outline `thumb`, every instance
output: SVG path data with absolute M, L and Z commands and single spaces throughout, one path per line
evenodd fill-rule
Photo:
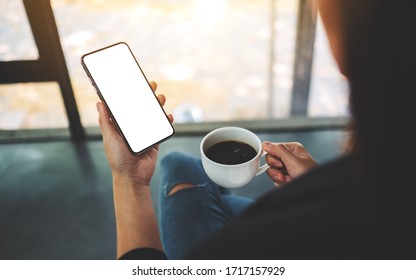
M 103 137 L 106 138 L 112 134 L 117 132 L 111 119 L 108 110 L 107 110 L 102 102 L 97 102 L 96 106 L 99 116 L 99 124 Z

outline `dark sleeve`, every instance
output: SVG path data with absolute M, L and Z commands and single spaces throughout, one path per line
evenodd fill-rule
M 159 250 L 151 248 L 138 248 L 129 251 L 120 257 L 119 260 L 167 260 L 167 257 L 165 253 Z
M 364 228 L 360 222 L 360 217 L 356 214 L 358 207 L 356 203 L 356 188 L 353 184 L 352 167 L 344 162 L 339 162 L 326 167 L 322 166 L 301 177 L 296 178 L 281 189 L 275 189 L 261 198 L 244 213 L 230 221 L 226 226 L 197 245 L 190 253 L 188 258 L 207 260 L 215 259 L 250 260 L 269 260 L 350 259 L 361 259 L 366 256 L 369 240 L 364 238 Z

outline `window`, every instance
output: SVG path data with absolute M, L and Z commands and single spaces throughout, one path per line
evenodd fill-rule
M 327 116 L 332 117 L 347 116 L 349 115 L 348 92 L 348 84 L 346 78 L 342 76 L 331 53 L 328 41 L 321 22 L 320 17 L 318 17 L 314 51 L 310 95 L 308 110 L 308 115 L 312 117 L 318 117 Z
M 37 49 L 35 44 L 22 2 L 20 1 L 0 0 L 1 13 L 0 14 L 0 33 L 1 37 L 0 46 L 0 61 L 25 60 L 38 59 L 38 54 Z
M 158 92 L 167 95 L 166 111 L 174 113 L 176 123 L 274 119 L 290 117 L 290 111 L 296 43 L 297 17 L 300 1 L 274 0 L 261 1 L 247 0 L 228 1 L 224 0 L 159 0 L 155 1 L 137 0 L 122 1 L 114 0 L 99 1 L 65 0 L 51 0 L 60 38 L 82 122 L 84 127 L 98 126 L 95 105 L 98 99 L 80 64 L 80 57 L 87 52 L 120 41 L 126 41 L 131 47 L 148 78 L 158 82 Z M 55 93 L 57 89 L 53 86 L 29 84 L 0 85 L 1 106 L 0 129 L 59 127 L 68 125 L 64 110 Z M 318 23 L 308 116 L 344 116 L 346 112 L 346 91 L 328 49 L 325 35 Z M 0 60 L 37 59 L 37 54 L 24 12 L 20 1 L 0 0 L 1 7 L 6 7 L 0 16 L 0 23 L 10 22 L 0 26 L 0 35 L 7 39 L 0 44 Z M 41 106 L 30 105 L 31 99 L 21 94 L 11 94 L 10 91 L 27 92 L 46 103 Z M 48 118 L 38 116 L 55 116 L 53 122 Z
M 198 0 L 178 1 L 75 1 L 53 0 L 54 6 L 63 45 L 80 109 L 83 122 L 85 126 L 96 125 L 95 103 L 97 99 L 79 64 L 79 57 L 85 52 L 118 41 L 127 41 L 132 48 L 149 79 L 157 81 L 159 86 L 158 91 L 165 94 L 168 99 L 166 110 L 174 113 L 176 122 L 200 122 L 263 119 L 271 117 L 285 117 L 288 113 L 287 108 L 290 96 L 296 29 L 296 16 L 297 2 L 280 0 L 275 3 L 275 23 L 271 25 L 272 1 L 250 1 L 246 0 L 232 1 L 219 0 L 211 1 Z M 273 98 L 276 109 L 268 112 L 270 98 Z M 270 47 L 274 48 L 275 56 L 271 57 Z M 277 38 L 278 42 L 271 42 L 271 38 Z M 268 84 L 273 78 L 273 88 Z M 273 63 L 273 73 L 269 72 Z M 72 18 L 78 19 L 75 23 Z
M 28 83 L 5 85 L 0 86 L 0 118 L 0 129 L 15 130 L 19 129 L 42 128 L 60 128 L 68 126 L 68 121 L 66 117 L 59 86 L 55 83 L 50 82 L 48 83 Z

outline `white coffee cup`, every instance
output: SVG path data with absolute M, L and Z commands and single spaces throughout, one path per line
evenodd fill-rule
M 206 173 L 211 180 L 220 186 L 228 188 L 235 188 L 243 186 L 250 182 L 254 177 L 261 174 L 266 171 L 269 167 L 267 164 L 260 166 L 260 159 L 266 154 L 262 149 L 262 144 L 260 138 L 255 134 L 249 130 L 238 127 L 222 127 L 209 132 L 202 140 L 200 144 L 200 149 L 202 164 Z M 215 144 L 220 142 L 232 140 L 245 143 L 253 147 L 257 153 L 254 158 L 239 164 L 224 164 L 216 162 L 208 158 L 206 155 L 207 150 Z

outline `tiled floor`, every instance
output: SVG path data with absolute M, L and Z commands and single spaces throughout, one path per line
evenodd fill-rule
M 5 144 L 0 144 L 0 259 L 115 259 L 115 224 L 113 211 L 111 177 L 101 141 L 92 140 L 81 144 L 75 144 L 69 141 Z M 340 144 L 345 134 L 338 130 L 325 130 L 288 133 L 258 134 L 262 140 L 277 141 L 299 141 L 305 145 L 318 162 L 322 163 L 333 158 L 340 153 Z M 161 146 L 160 157 L 175 149 L 197 155 L 201 136 L 175 136 Z M 271 180 L 264 174 L 253 179 L 250 184 L 234 191 L 238 194 L 256 197 L 272 188 Z M 157 186 L 160 171 L 158 165 L 151 185 Z M 153 197 L 157 206 L 157 188 L 153 187 Z

